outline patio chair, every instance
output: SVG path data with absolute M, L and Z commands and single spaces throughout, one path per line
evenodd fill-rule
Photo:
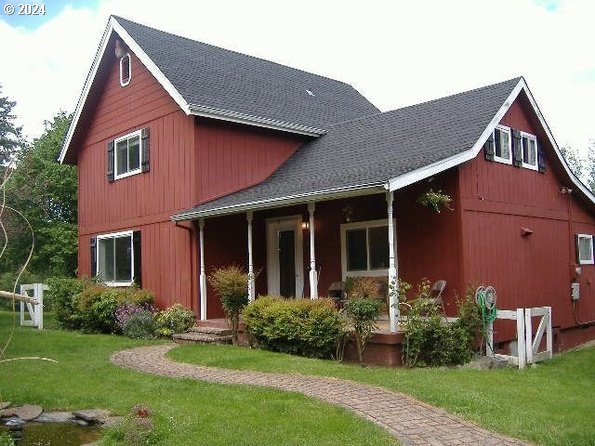
M 441 306 L 443 315 L 446 319 L 446 314 L 444 302 L 442 296 L 442 294 L 446 286 L 446 280 L 438 280 L 432 284 L 430 291 L 430 296 L 428 299 L 428 301 L 437 306 Z

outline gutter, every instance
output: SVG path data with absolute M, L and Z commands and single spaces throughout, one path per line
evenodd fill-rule
M 240 204 L 224 206 L 203 211 L 191 211 L 174 214 L 171 218 L 172 222 L 177 222 L 238 213 L 250 210 L 257 210 L 299 204 L 317 200 L 320 201 L 350 197 L 360 195 L 368 195 L 386 191 L 386 182 L 379 182 L 333 189 L 330 189 L 269 199 L 258 200 Z

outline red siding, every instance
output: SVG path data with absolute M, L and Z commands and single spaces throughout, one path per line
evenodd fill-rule
M 288 134 L 206 119 L 199 119 L 197 121 L 197 130 L 195 134 L 195 143 L 198 150 L 195 167 L 198 177 L 198 202 L 204 202 L 259 183 L 266 179 L 302 145 L 305 141 L 303 137 L 295 137 Z
M 553 150 L 545 144 L 549 168 L 543 173 L 484 160 L 483 151 L 473 160 L 461 166 L 459 178 L 462 213 L 462 239 L 464 282 L 495 285 L 498 295 L 498 307 L 504 309 L 548 305 L 553 306 L 553 324 L 562 328 L 575 325 L 569 291 L 574 265 L 574 232 L 595 233 L 595 218 L 571 196 L 560 192 L 561 187 L 566 185 L 556 173 L 559 169 L 551 155 Z M 538 135 L 543 143 L 545 140 L 525 99 L 521 96 L 502 119 L 502 124 Z M 595 295 L 592 283 L 595 279 L 595 266 L 584 266 L 580 280 L 582 297 L 577 306 L 583 320 L 595 320 Z M 501 336 L 509 339 L 512 335 L 512 327 L 505 327 Z M 522 227 L 534 231 L 531 235 L 523 236 Z

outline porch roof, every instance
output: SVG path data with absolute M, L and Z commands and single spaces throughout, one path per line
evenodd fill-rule
M 327 134 L 304 145 L 276 171 L 262 183 L 180 212 L 171 217 L 173 221 L 180 221 L 241 212 L 246 210 L 282 206 L 289 204 L 336 198 L 347 195 L 381 192 L 389 188 L 389 182 L 467 152 L 476 146 L 520 82 L 524 83 L 521 77 L 439 99 L 334 125 L 329 130 Z M 430 170 L 427 176 L 437 173 Z

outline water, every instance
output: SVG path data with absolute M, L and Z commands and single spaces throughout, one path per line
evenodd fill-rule
M 17 446 L 78 446 L 98 440 L 101 436 L 101 429 L 97 427 L 83 427 L 73 423 L 25 423 L 23 431 L 23 440 Z M 2 425 L 2 431 L 8 431 L 8 427 Z

